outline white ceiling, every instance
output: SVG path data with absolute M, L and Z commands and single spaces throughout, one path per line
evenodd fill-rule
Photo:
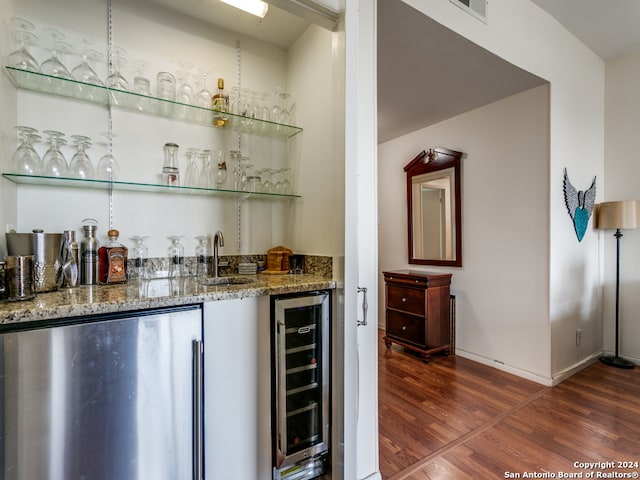
M 381 143 L 544 83 L 545 81 L 495 56 L 444 27 L 399 0 L 378 0 L 378 141 Z M 621 54 L 640 47 L 640 0 L 531 0 L 549 13 L 605 61 Z M 489 5 L 489 23 L 492 18 Z

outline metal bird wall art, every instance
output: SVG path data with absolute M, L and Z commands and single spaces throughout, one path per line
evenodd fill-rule
M 592 214 L 595 203 L 596 191 L 596 177 L 594 176 L 591 186 L 585 191 L 578 191 L 571 183 L 568 177 L 567 171 L 565 167 L 564 172 L 564 179 L 563 183 L 565 203 L 569 214 L 572 219 L 577 237 L 579 242 L 583 239 L 590 218 Z

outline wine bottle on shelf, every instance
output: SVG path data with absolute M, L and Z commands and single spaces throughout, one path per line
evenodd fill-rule
M 213 122 L 215 126 L 222 127 L 228 123 L 229 97 L 224 91 L 224 78 L 218 78 L 218 89 L 216 94 L 212 98 L 212 106 L 214 113 Z

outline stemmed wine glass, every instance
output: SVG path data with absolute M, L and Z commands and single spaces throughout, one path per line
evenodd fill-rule
M 18 131 L 18 135 L 21 142 L 12 157 L 13 169 L 15 173 L 26 175 L 40 175 L 43 169 L 41 159 L 33 147 L 33 143 L 41 137 L 36 134 L 37 130 L 33 128 L 25 126 L 17 126 L 14 128 Z
M 95 170 L 91 161 L 86 152 L 87 149 L 91 147 L 91 140 L 89 137 L 81 135 L 72 135 L 73 142 L 77 149 L 70 162 L 69 171 L 71 178 L 92 179 L 95 177 Z
M 103 57 L 101 53 L 95 50 L 88 48 L 95 43 L 93 40 L 88 38 L 82 38 L 81 42 L 86 46 L 81 57 L 81 61 L 71 72 L 75 79 L 81 82 L 95 85 L 104 86 L 104 83 L 100 79 L 93 67 L 93 64 L 97 61 L 101 60 Z
M 177 87 L 176 96 L 176 102 L 186 105 L 192 105 L 194 102 L 195 91 L 190 82 L 190 73 L 191 65 L 185 62 L 180 62 L 181 69 L 176 72 Z M 187 115 L 188 107 L 180 105 L 178 109 L 178 116 L 184 119 Z
M 200 176 L 200 173 L 196 161 L 196 157 L 199 149 L 193 148 L 189 148 L 185 150 L 185 155 L 187 159 L 187 165 L 185 177 L 185 185 L 192 187 L 197 187 Z
M 119 177 L 119 163 L 110 151 L 112 145 L 113 133 L 107 132 L 100 134 L 106 138 L 107 152 L 106 154 L 102 156 L 98 162 L 96 170 L 96 178 L 103 180 L 113 181 L 117 181 Z
M 130 238 L 134 243 L 131 253 L 130 258 L 133 259 L 135 271 L 138 279 L 144 280 L 148 278 L 147 266 L 148 248 L 144 243 L 148 236 L 134 236 Z
M 203 188 L 212 188 L 212 177 L 211 154 L 211 150 L 201 150 L 198 155 L 202 162 L 202 167 L 200 171 L 200 175 L 198 185 L 198 187 Z
M 210 72 L 208 68 L 202 67 L 198 69 L 200 74 L 199 79 L 198 90 L 194 98 L 194 104 L 199 107 L 207 109 L 209 112 L 202 110 L 197 114 L 200 121 L 207 121 L 212 117 L 213 113 L 211 109 L 212 107 L 212 95 L 206 86 L 207 78 Z
M 48 27 L 43 29 L 44 35 L 50 39 L 51 45 L 50 43 L 51 56 L 41 63 L 40 69 L 41 73 L 52 76 L 69 80 L 74 78 L 63 63 L 59 56 L 60 53 L 66 53 L 70 52 L 72 48 L 70 44 L 64 42 L 65 36 L 63 33 L 53 28 Z
M 196 269 L 196 276 L 199 278 L 204 278 L 208 277 L 209 273 L 209 267 L 208 263 L 209 253 L 209 236 L 205 235 L 204 235 L 194 237 L 198 242 L 195 252 L 197 264 Z
M 48 136 L 50 146 L 43 157 L 44 167 L 44 175 L 55 177 L 65 177 L 69 175 L 67 161 L 60 149 L 60 147 L 67 143 L 64 138 L 64 134 L 60 132 L 51 130 L 46 130 L 42 132 Z
M 32 23 L 24 19 L 13 17 L 11 21 L 13 28 L 14 37 L 18 43 L 18 48 L 7 56 L 7 64 L 12 67 L 35 72 L 39 72 L 39 66 L 36 60 L 28 51 L 28 45 L 33 45 L 37 43 L 38 39 L 36 35 L 31 32 L 36 28 Z
M 111 61 L 111 72 L 106 79 L 106 86 L 113 90 L 126 91 L 130 91 L 129 83 L 123 75 L 122 76 L 121 69 L 128 63 L 125 57 L 126 53 L 124 48 L 117 46 L 113 46 L 111 50 L 110 63 Z M 118 92 L 110 91 L 110 96 L 115 105 L 122 103 L 122 96 Z
M 184 235 L 172 235 L 167 237 L 171 242 L 171 243 L 168 249 L 169 269 L 168 277 L 172 279 L 180 278 L 183 276 L 184 252 L 184 247 L 180 244 L 180 240 Z

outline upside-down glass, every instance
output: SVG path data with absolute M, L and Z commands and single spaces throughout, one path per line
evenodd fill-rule
M 13 67 L 30 71 L 39 72 L 39 65 L 35 59 L 28 50 L 28 46 L 37 44 L 38 38 L 31 32 L 36 28 L 32 23 L 24 19 L 13 17 L 11 21 L 14 37 L 18 43 L 18 48 L 7 56 L 7 65 Z
M 195 252 L 197 264 L 196 267 L 196 276 L 199 278 L 206 278 L 209 274 L 209 267 L 208 260 L 210 255 L 209 252 L 209 236 L 203 235 L 195 237 L 198 242 Z
M 143 280 L 149 277 L 147 269 L 148 253 L 148 247 L 144 243 L 148 236 L 134 236 L 130 239 L 135 243 L 130 253 L 130 259 L 132 259 L 134 263 L 134 270 L 136 273 L 137 278 Z
M 52 76 L 66 79 L 68 80 L 74 78 L 63 63 L 59 55 L 61 54 L 70 52 L 72 48 L 70 44 L 64 42 L 65 37 L 63 33 L 53 28 L 45 28 L 43 31 L 44 35 L 49 39 L 50 45 L 51 56 L 41 63 L 40 69 L 41 73 Z
M 91 147 L 91 140 L 89 137 L 81 135 L 72 135 L 73 142 L 77 149 L 71 160 L 69 168 L 69 173 L 72 178 L 89 179 L 95 178 L 95 170 L 91 161 L 86 152 L 87 149 Z
M 212 156 L 212 164 L 214 169 L 215 183 L 215 187 L 218 189 L 222 189 L 224 186 L 228 175 L 226 162 L 224 158 L 224 151 L 220 150 L 213 150 L 211 154 Z
M 125 56 L 126 56 L 126 52 L 124 48 L 115 45 L 111 50 L 111 62 L 112 64 L 111 73 L 106 80 L 106 86 L 113 89 L 127 91 L 130 89 L 128 81 L 124 77 L 121 72 L 121 70 L 127 63 Z
M 36 129 L 25 126 L 16 126 L 15 128 L 18 132 L 18 136 L 21 143 L 16 150 L 12 157 L 12 168 L 15 173 L 27 175 L 41 175 L 43 168 L 42 161 L 33 146 L 33 144 L 39 137 L 36 133 Z
M 171 243 L 168 249 L 169 270 L 168 274 L 169 278 L 175 279 L 176 278 L 180 278 L 184 276 L 184 247 L 181 245 L 180 240 L 184 235 L 173 235 L 167 237 Z
M 187 160 L 187 166 L 185 175 L 184 186 L 197 187 L 200 176 L 199 170 L 197 166 L 196 158 L 199 150 L 195 148 L 191 147 L 186 149 L 185 156 Z
M 96 42 L 92 39 L 86 37 L 81 39 L 81 41 L 84 45 L 84 50 L 82 54 L 81 61 L 76 67 L 72 69 L 71 73 L 76 80 L 85 83 L 102 86 L 104 84 L 99 77 L 94 68 L 95 62 L 100 61 L 103 57 L 101 53 L 95 50 L 88 48 Z
M 69 174 L 67 161 L 59 147 L 67 143 L 64 138 L 64 134 L 60 132 L 51 130 L 46 130 L 42 132 L 48 136 L 49 145 L 50 145 L 43 157 L 44 169 L 44 176 L 61 177 L 65 177 Z
M 163 102 L 160 106 L 160 113 L 166 115 L 172 115 L 174 110 L 174 105 L 173 103 L 176 99 L 176 81 L 174 76 L 168 72 L 160 72 L 157 74 L 156 81 L 157 97 L 168 102 Z
M 201 150 L 198 154 L 198 156 L 201 161 L 200 177 L 199 178 L 198 187 L 203 188 L 213 188 L 213 174 L 211 162 L 211 150 Z
M 117 160 L 111 152 L 112 150 L 112 142 L 113 134 L 105 133 L 101 133 L 106 139 L 107 153 L 102 156 L 98 162 L 96 169 L 96 178 L 101 180 L 116 181 L 119 179 L 119 164 Z

